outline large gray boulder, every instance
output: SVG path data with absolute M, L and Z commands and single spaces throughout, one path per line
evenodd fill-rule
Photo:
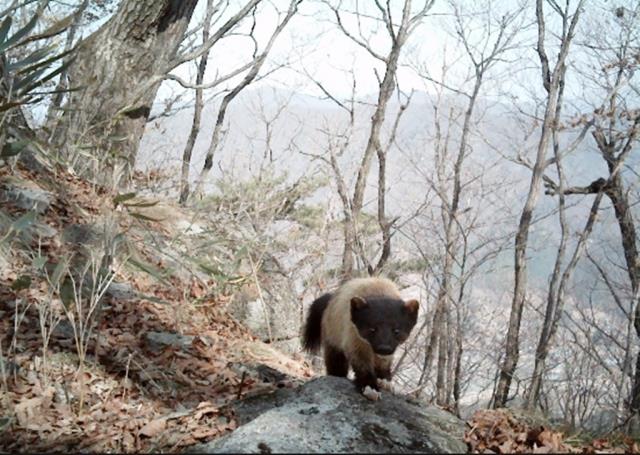
M 246 419 L 247 411 L 259 415 L 238 428 L 230 434 L 218 440 L 192 448 L 194 452 L 207 453 L 419 453 L 464 453 L 467 449 L 462 439 L 465 428 L 464 422 L 443 410 L 409 401 L 403 397 L 383 391 L 381 401 L 370 401 L 358 393 L 351 382 L 343 378 L 326 376 L 312 380 L 297 389 L 281 390 L 265 398 L 261 409 L 260 399 L 254 399 L 248 404 L 239 404 L 240 423 Z

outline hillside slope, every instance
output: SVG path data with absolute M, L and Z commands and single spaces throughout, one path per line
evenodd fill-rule
M 212 218 L 178 207 L 170 201 L 144 199 L 132 194 L 107 194 L 52 163 L 33 159 L 0 168 L 0 450 L 8 452 L 65 451 L 108 452 L 179 452 L 202 446 L 231 433 L 240 424 L 246 425 L 236 436 L 241 439 L 278 412 L 274 406 L 298 406 L 294 398 L 310 390 L 320 406 L 331 402 L 328 395 L 315 393 L 313 384 L 290 393 L 270 392 L 297 387 L 315 375 L 307 362 L 299 354 L 287 355 L 260 341 L 228 312 L 229 306 L 248 278 L 240 271 L 226 273 L 220 249 L 204 250 L 198 246 L 216 236 Z M 561 433 L 548 428 L 548 424 L 517 417 L 508 410 L 480 411 L 468 422 L 464 440 L 472 453 L 569 451 L 593 453 L 638 452 L 638 447 L 632 439 L 590 441 L 575 439 L 572 446 L 566 444 Z M 373 407 L 346 385 L 343 391 L 334 387 L 338 403 L 361 401 L 366 409 Z M 248 401 L 250 408 L 259 403 L 254 425 L 236 412 Z M 330 425 L 333 411 L 317 418 Z M 338 445 L 338 439 L 327 442 L 319 451 Z M 390 425 L 406 425 L 400 417 Z
M 225 311 L 234 288 L 193 269 L 182 259 L 190 257 L 186 233 L 191 225 L 189 213 L 166 202 L 142 200 L 131 195 L 117 196 L 101 193 L 83 180 L 49 164 L 33 166 L 0 167 L 0 327 L 3 409 L 0 419 L 0 446 L 3 451 L 172 451 L 225 434 L 237 426 L 229 402 L 264 389 L 276 388 L 273 377 L 286 378 L 279 386 L 289 386 L 312 375 L 305 362 L 286 357 L 257 340 Z M 262 374 L 266 366 L 283 373 L 279 376 Z M 176 238 L 183 240 L 183 250 L 176 249 Z

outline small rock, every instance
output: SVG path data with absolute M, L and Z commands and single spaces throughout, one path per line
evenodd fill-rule
M 128 283 L 124 283 L 112 282 L 106 290 L 105 295 L 110 297 L 115 300 L 123 301 L 132 300 L 137 297 L 137 293 L 135 289 Z
M 0 199 L 6 202 L 11 202 L 25 210 L 34 210 L 41 214 L 47 211 L 53 200 L 53 194 L 40 188 L 33 188 L 7 185 L 5 184 L 0 189 Z
M 93 225 L 89 224 L 73 224 L 66 226 L 62 233 L 62 239 L 64 243 L 75 245 L 86 245 L 91 244 L 97 241 L 98 236 Z
M 54 337 L 68 339 L 74 339 L 74 332 L 73 328 L 71 324 L 68 320 L 61 320 L 55 327 L 52 332 L 52 336 Z
M 7 376 L 11 376 L 20 372 L 20 366 L 16 363 L 1 356 L 0 357 L 0 361 L 2 365 L 4 372 Z
M 180 335 L 175 333 L 163 332 L 146 332 L 145 338 L 150 349 L 155 350 L 160 350 L 167 346 L 172 346 L 177 348 L 186 349 L 190 347 L 194 337 L 190 336 Z
M 34 237 L 39 238 L 47 239 L 55 237 L 59 233 L 56 229 L 44 223 L 40 222 L 37 222 L 31 227 L 30 232 Z
M 26 210 L 34 210 L 41 215 L 48 210 L 53 200 L 53 194 L 39 187 L 33 182 L 21 180 L 13 178 L 9 178 L 4 180 L 0 186 L 0 201 L 13 203 L 19 207 Z

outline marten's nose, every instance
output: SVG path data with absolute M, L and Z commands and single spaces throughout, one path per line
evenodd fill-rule
M 392 346 L 388 345 L 380 345 L 376 350 L 377 353 L 381 355 L 389 355 L 393 354 L 394 350 L 394 348 Z

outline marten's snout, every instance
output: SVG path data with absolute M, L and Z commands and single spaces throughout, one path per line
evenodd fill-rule
M 383 355 L 390 355 L 394 353 L 395 349 L 393 346 L 389 345 L 381 345 L 376 347 L 374 350 L 376 354 Z

